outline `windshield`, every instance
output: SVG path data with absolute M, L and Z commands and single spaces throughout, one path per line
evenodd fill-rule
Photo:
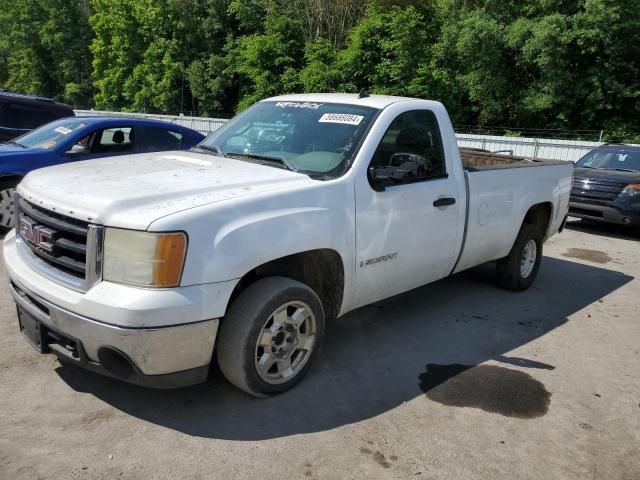
M 43 150 L 52 150 L 74 132 L 87 126 L 82 120 L 71 118 L 54 121 L 21 136 L 15 139 L 13 143 L 29 148 L 35 148 Z
M 355 155 L 361 140 L 377 111 L 376 109 L 351 105 L 304 102 L 262 102 L 253 106 L 227 123 L 224 127 L 210 135 L 196 148 L 210 150 L 226 156 L 267 164 L 325 178 L 334 178 L 343 174 Z
M 620 170 L 627 171 L 640 171 L 640 150 L 636 151 L 628 150 L 593 150 L 577 162 L 577 167 Z

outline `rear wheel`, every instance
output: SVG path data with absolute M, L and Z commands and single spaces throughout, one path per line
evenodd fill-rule
M 310 368 L 320 348 L 324 331 L 324 314 L 321 302 L 313 290 L 298 281 L 283 277 L 269 277 L 257 281 L 245 289 L 234 301 L 220 328 L 217 344 L 217 359 L 223 374 L 233 384 L 253 396 L 265 396 L 282 392 L 291 388 L 301 380 Z
M 531 286 L 537 275 L 541 262 L 543 251 L 543 242 L 544 234 L 537 226 L 529 224 L 523 224 L 519 232 L 515 242 L 509 255 L 497 262 L 497 275 L 499 284 L 504 288 L 514 291 L 523 291 L 527 289 Z
M 4 233 L 15 227 L 15 212 L 14 195 L 17 183 L 14 181 L 5 181 L 0 183 L 0 233 Z

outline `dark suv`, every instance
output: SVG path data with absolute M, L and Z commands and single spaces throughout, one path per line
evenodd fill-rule
M 24 95 L 10 92 L 0 89 L 0 142 L 5 142 L 11 140 L 40 126 L 60 118 L 74 116 L 74 112 L 72 107 L 68 105 L 56 102 L 48 98 Z
M 588 220 L 634 226 L 640 231 L 640 146 L 606 144 L 593 150 L 577 162 L 574 177 L 570 200 L 569 215 Z

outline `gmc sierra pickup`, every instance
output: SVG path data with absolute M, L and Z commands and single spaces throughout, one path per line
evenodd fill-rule
M 32 172 L 17 186 L 17 226 L 4 240 L 4 257 L 23 335 L 42 353 L 51 352 L 64 361 L 130 382 L 160 388 L 171 388 L 205 381 L 214 353 L 227 380 L 252 395 L 263 396 L 290 389 L 307 373 L 321 346 L 325 322 L 359 307 L 413 289 L 485 262 L 496 261 L 498 283 L 516 292 L 529 288 L 539 270 L 544 240 L 562 229 L 568 210 L 574 165 L 563 162 L 539 162 L 459 149 L 446 108 L 438 102 L 396 97 L 338 94 L 284 95 L 261 101 L 233 119 L 189 152 L 149 153 L 62 165 Z

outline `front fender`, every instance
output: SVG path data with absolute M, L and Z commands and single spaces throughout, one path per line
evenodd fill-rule
M 0 157 L 0 179 L 10 177 L 17 178 L 21 178 L 25 176 L 29 171 L 26 167 L 27 162 L 26 162 L 24 157 L 20 157 L 16 158 L 10 157 L 6 158 Z
M 218 266 L 216 273 L 221 278 L 239 278 L 257 266 L 291 254 L 317 249 L 330 248 L 336 249 L 333 240 L 338 233 L 332 231 L 329 211 L 325 208 L 313 207 L 302 207 L 258 212 L 232 221 L 222 227 L 214 238 L 213 247 L 213 262 Z
M 240 278 L 253 269 L 270 261 L 290 255 L 317 249 L 333 249 L 344 259 L 345 275 L 349 277 L 350 251 L 352 258 L 355 240 L 353 231 L 355 223 L 353 209 L 347 207 L 344 196 L 323 192 L 320 197 L 307 192 L 306 205 L 301 205 L 300 194 L 290 193 L 282 197 L 248 201 L 238 205 L 220 205 L 216 207 L 191 210 L 170 223 L 173 229 L 185 230 L 189 237 L 188 253 L 182 279 L 183 285 L 222 282 Z M 151 230 L 168 230 L 172 228 L 156 223 Z
M 349 301 L 353 284 L 355 259 L 355 212 L 352 183 L 346 177 L 333 182 L 308 184 L 294 188 L 205 205 L 179 212 L 157 220 L 149 226 L 149 231 L 163 231 L 182 230 L 188 233 L 189 242 L 182 282 L 183 286 L 238 280 L 254 269 L 271 261 L 291 255 L 314 250 L 333 250 L 340 256 L 343 265 L 345 288 L 345 302 Z
M 0 177 L 24 177 L 33 170 L 57 164 L 56 157 L 52 152 L 42 153 L 31 152 L 12 156 L 0 156 Z

